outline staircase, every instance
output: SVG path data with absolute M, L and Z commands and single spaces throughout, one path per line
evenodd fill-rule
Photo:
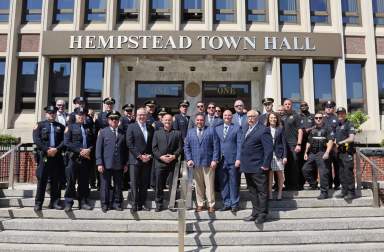
M 251 213 L 251 204 L 247 190 L 241 189 L 241 210 L 236 214 L 218 211 L 210 216 L 207 212 L 195 213 L 192 209 L 186 212 L 186 222 L 185 251 L 384 251 L 384 208 L 372 208 L 373 197 L 370 190 L 362 190 L 362 197 L 349 202 L 340 199 L 332 198 L 325 200 L 317 200 L 318 191 L 284 192 L 284 200 L 270 202 L 270 220 L 262 225 L 241 221 Z M 120 213 L 114 210 L 102 213 L 96 190 L 91 192 L 91 202 L 95 207 L 93 211 L 77 210 L 75 207 L 73 212 L 68 214 L 63 211 L 45 209 L 40 213 L 33 212 L 35 187 L 28 189 L 0 190 L 0 251 L 128 251 L 178 251 L 178 213 L 167 210 L 159 213 L 153 211 L 132 213 L 126 209 Z M 149 192 L 148 206 L 154 207 L 154 192 Z M 49 195 L 47 195 L 45 206 L 49 201 Z M 130 209 L 130 204 L 125 202 L 126 207 Z M 221 207 L 221 202 L 217 202 L 217 207 Z M 333 196 L 339 192 L 330 192 Z M 127 191 L 123 197 L 127 199 Z

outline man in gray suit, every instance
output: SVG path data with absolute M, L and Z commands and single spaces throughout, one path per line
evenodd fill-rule
M 234 108 L 236 112 L 233 116 L 232 121 L 232 123 L 241 127 L 243 131 L 244 134 L 247 130 L 248 129 L 247 116 L 244 112 L 245 107 L 244 106 L 244 102 L 241 100 L 236 100 L 234 104 Z
M 215 116 L 216 103 L 210 102 L 207 107 L 207 113 L 205 119 L 205 126 L 210 127 L 215 127 L 223 123 L 223 120 L 220 118 Z
M 115 111 L 111 111 L 107 115 L 109 127 L 100 130 L 97 140 L 96 147 L 96 163 L 100 176 L 101 183 L 100 190 L 100 198 L 102 211 L 105 213 L 111 207 L 118 211 L 122 211 L 122 206 L 123 198 L 122 194 L 123 178 L 123 172 L 126 173 L 128 169 L 126 154 L 127 153 L 125 141 L 125 136 L 122 131 L 118 128 L 119 122 L 121 116 L 119 112 Z M 110 200 L 111 190 L 110 186 L 111 182 L 111 178 L 113 178 L 113 195 Z

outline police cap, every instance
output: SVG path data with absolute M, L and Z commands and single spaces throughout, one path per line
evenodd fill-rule
M 112 119 L 120 119 L 121 115 L 118 111 L 112 110 L 114 111 L 112 111 L 107 114 L 107 118 Z
M 82 102 L 85 103 L 86 101 L 86 99 L 84 97 L 80 96 L 76 97 L 73 99 L 73 104 L 78 104 Z
M 125 104 L 122 108 L 123 110 L 128 111 L 132 111 L 134 108 L 135 107 L 134 104 Z
M 46 113 L 56 113 L 58 109 L 57 108 L 57 107 L 51 105 L 44 108 L 44 109 Z
M 334 108 L 336 105 L 337 104 L 333 101 L 329 100 L 325 103 L 325 108 Z
M 336 113 L 346 113 L 346 109 L 343 107 L 339 107 L 336 109 Z
M 272 103 L 274 103 L 274 99 L 272 98 L 266 98 L 262 99 L 262 104 L 264 105 Z
M 144 102 L 145 107 L 146 106 L 151 105 L 156 105 L 156 101 L 152 100 L 148 100 Z
M 187 100 L 183 100 L 179 102 L 179 108 L 181 106 L 185 106 L 189 107 L 190 105 L 189 101 Z
M 168 113 L 166 109 L 167 108 L 162 107 L 162 109 L 161 107 L 158 113 L 158 115 L 164 115 Z
M 104 99 L 103 102 L 105 104 L 115 104 L 115 99 L 111 97 L 108 97 Z

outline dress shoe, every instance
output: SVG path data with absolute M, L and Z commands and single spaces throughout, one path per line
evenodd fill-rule
M 108 207 L 106 206 L 102 206 L 101 209 L 103 213 L 106 213 L 108 211 Z
M 67 212 L 67 213 L 72 211 L 72 206 L 68 205 L 66 207 L 65 205 L 64 211 Z
M 225 206 L 221 208 L 220 211 L 226 211 L 231 210 L 231 207 L 227 206 Z
M 142 212 L 143 211 L 150 211 L 150 208 L 149 208 L 144 205 L 141 207 Z
M 266 221 L 266 217 L 265 216 L 261 216 L 261 215 L 257 217 L 255 221 L 256 224 L 262 224 Z
M 256 216 L 251 215 L 243 219 L 244 221 L 248 222 L 252 222 L 256 220 L 257 218 L 257 216 Z
M 231 210 L 232 213 L 235 213 L 239 211 L 239 207 L 232 207 Z
M 53 206 L 54 209 L 59 210 L 63 210 L 63 208 L 61 204 L 59 203 L 54 203 Z
M 203 206 L 198 206 L 195 211 L 196 212 L 202 212 L 203 210 Z
M 208 209 L 208 213 L 214 213 L 215 212 L 215 208 L 213 207 L 209 207 Z
M 87 210 L 92 210 L 92 207 L 87 203 L 82 203 L 80 209 Z
M 340 190 L 340 185 L 335 185 L 334 188 L 335 192 L 337 190 Z
M 37 212 L 43 211 L 42 210 L 42 206 L 38 205 L 35 205 L 34 207 L 34 211 Z
M 157 207 L 156 205 L 155 212 L 161 212 L 163 209 L 163 207 L 159 205 Z
M 310 185 L 309 191 L 310 190 L 318 190 L 318 184 L 316 183 L 317 184 Z
M 351 200 L 355 198 L 354 194 L 350 193 L 348 193 L 348 194 L 344 196 L 344 200 Z
M 138 207 L 139 206 L 133 205 L 131 209 L 129 210 L 132 212 L 137 212 L 139 210 Z
M 115 210 L 118 211 L 123 211 L 123 208 L 120 206 L 116 206 L 112 208 Z
M 328 198 L 328 194 L 324 193 L 322 193 L 316 198 L 319 200 L 327 199 Z
M 339 198 L 344 198 L 346 195 L 346 193 L 342 192 L 334 197 Z

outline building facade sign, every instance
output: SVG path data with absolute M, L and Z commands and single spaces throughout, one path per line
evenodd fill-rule
M 251 32 L 237 32 L 195 31 L 191 32 L 179 31 L 172 32 L 148 31 L 89 31 L 73 32 L 65 31 L 61 32 L 51 31 L 44 31 L 43 38 L 42 54 L 47 56 L 52 55 L 152 55 L 169 54 L 212 55 L 241 55 L 264 56 L 290 56 L 313 57 L 342 57 L 342 46 L 340 34 L 332 33 L 295 33 Z

